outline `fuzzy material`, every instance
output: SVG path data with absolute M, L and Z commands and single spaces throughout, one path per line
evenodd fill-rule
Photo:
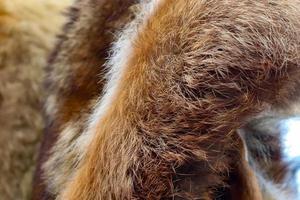
M 264 195 L 259 191 L 258 180 L 246 161 L 245 148 L 237 130 L 254 117 L 271 108 L 283 108 L 299 96 L 300 56 L 300 24 L 299 20 L 300 2 L 296 0 L 273 0 L 267 1 L 245 0 L 178 0 L 174 1 L 160 0 L 123 1 L 97 0 L 80 0 L 74 5 L 70 22 L 65 28 L 65 32 L 52 57 L 48 70 L 47 87 L 48 99 L 46 104 L 48 123 L 36 178 L 35 199 L 91 200 L 140 199 L 199 199 L 203 200 L 224 199 L 262 200 Z
M 0 200 L 22 200 L 29 199 L 31 195 L 31 191 L 32 177 L 36 160 L 40 138 L 44 125 L 44 121 L 42 117 L 42 101 L 45 94 L 41 85 L 44 74 L 43 68 L 46 64 L 47 57 L 51 49 L 55 43 L 55 35 L 59 33 L 60 29 L 66 18 L 63 14 L 64 10 L 71 2 L 71 0 L 0 0 L 0 127 Z
M 260 183 L 260 190 L 265 194 L 264 199 L 268 200 L 285 199 L 298 199 L 297 184 L 297 178 L 295 173 L 299 167 L 296 159 L 293 161 L 289 159 L 286 154 L 290 147 L 284 146 L 285 140 L 284 136 L 288 133 L 282 129 L 283 122 L 292 116 L 290 112 L 289 115 L 279 115 L 267 116 L 253 120 L 240 131 L 246 143 L 248 154 L 248 159 L 252 167 L 255 171 Z
M 64 27 L 65 34 L 62 35 L 60 41 L 57 46 L 50 59 L 50 64 L 47 70 L 48 74 L 46 81 L 46 87 L 48 95 L 45 106 L 48 121 L 41 151 L 38 169 L 36 173 L 34 192 L 34 199 L 47 199 L 54 194 L 55 195 L 59 192 L 73 172 L 73 169 L 78 162 L 76 158 L 80 147 L 73 143 L 79 135 L 85 128 L 85 123 L 102 91 L 105 81 L 103 77 L 105 70 L 102 66 L 105 62 L 110 53 L 109 51 L 110 45 L 116 38 L 116 33 L 124 27 L 133 17 L 133 12 L 139 8 L 135 6 L 136 1 L 130 0 L 120 0 L 116 1 L 92 1 L 88 3 L 80 0 L 70 11 L 70 22 Z M 56 143 L 51 157 L 48 160 L 49 154 L 49 150 L 54 144 L 60 132 L 64 132 L 60 141 Z M 46 170 L 42 170 L 42 164 L 47 161 L 45 165 Z M 59 154 L 55 149 L 62 150 Z M 85 41 L 88 37 L 89 42 Z

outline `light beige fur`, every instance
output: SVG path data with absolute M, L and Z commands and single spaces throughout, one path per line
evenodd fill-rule
M 41 134 L 44 124 L 42 117 L 42 107 L 41 102 L 45 93 L 41 88 L 44 71 L 50 49 L 55 45 L 55 36 L 59 33 L 66 18 L 63 13 L 68 5 L 70 5 L 71 0 L 0 0 L 0 128 L 0 200 L 21 200 L 30 198 L 32 177 Z

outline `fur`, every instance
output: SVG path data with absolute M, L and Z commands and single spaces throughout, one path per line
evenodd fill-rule
M 34 199 L 49 198 L 56 195 L 65 184 L 73 172 L 80 156 L 79 150 L 83 149 L 77 139 L 81 132 L 85 130 L 89 115 L 103 90 L 105 81 L 104 76 L 106 70 L 102 66 L 109 55 L 109 48 L 111 43 L 115 40 L 117 31 L 121 29 L 132 19 L 134 10 L 139 9 L 134 0 L 121 0 L 117 1 L 92 1 L 88 3 L 83 1 L 78 1 L 70 11 L 70 22 L 64 27 L 65 34 L 63 34 L 57 46 L 50 59 L 50 64 L 48 68 L 48 76 L 46 82 L 46 90 L 49 95 L 45 104 L 46 116 L 48 120 L 46 131 L 46 135 L 42 145 L 38 167 L 36 174 L 34 192 Z M 87 38 L 94 43 L 87 43 L 86 38 Z M 42 163 L 46 162 L 44 166 L 45 170 L 42 169 Z M 76 125 L 70 128 L 69 124 Z M 56 143 L 58 136 L 60 140 Z M 54 147 L 49 151 L 52 146 Z
M 159 0 L 129 1 L 81 0 L 76 3 L 71 14 L 71 22 L 65 27 L 65 33 L 53 54 L 48 70 L 47 89 L 49 95 L 47 109 L 48 127 L 40 157 L 36 180 L 35 199 L 93 200 L 130 199 L 229 199 L 258 200 L 263 199 L 257 178 L 246 161 L 245 147 L 236 130 L 268 108 L 283 108 L 298 97 L 299 78 L 300 74 L 299 61 L 300 40 L 299 1 L 291 0 L 278 1 L 232 0 L 181 0 L 173 1 Z M 124 28 L 119 34 L 113 34 Z M 104 61 L 109 55 L 108 62 Z
M 31 190 L 32 178 L 35 164 L 42 131 L 44 127 L 44 121 L 41 113 L 43 97 L 45 94 L 41 86 L 44 73 L 43 68 L 45 66 L 47 57 L 55 42 L 55 35 L 58 34 L 66 18 L 63 14 L 64 10 L 72 1 L 66 0 L 0 0 L 0 123 L 1 127 L 0 132 L 0 199 L 11 200 L 22 200 L 29 199 L 31 195 Z
M 289 132 L 282 127 L 286 126 L 287 121 L 292 119 L 290 113 L 287 115 L 276 115 L 263 117 L 252 121 L 243 128 L 243 137 L 246 142 L 246 144 L 248 151 L 248 158 L 252 168 L 253 168 L 256 173 L 260 183 L 260 190 L 269 197 L 264 199 L 299 199 L 298 188 L 297 172 L 300 166 L 297 158 L 291 156 L 289 151 L 291 147 L 285 145 L 286 139 L 295 139 L 290 137 Z

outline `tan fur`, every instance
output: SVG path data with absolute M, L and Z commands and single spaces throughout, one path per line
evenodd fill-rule
M 104 37 L 105 31 L 95 37 L 94 33 L 112 21 L 118 28 L 123 27 L 124 23 L 118 24 L 118 19 L 109 20 L 104 17 L 107 10 L 115 8 L 114 2 L 102 0 L 85 0 L 75 5 L 80 11 L 67 33 L 50 66 L 53 71 L 60 70 L 62 65 L 67 66 L 62 73 L 49 73 L 50 93 L 62 101 L 55 107 L 56 113 L 48 113 L 52 124 L 49 134 L 59 139 L 55 144 L 48 144 L 45 151 L 52 147 L 50 155 L 42 153 L 41 162 L 45 162 L 43 184 L 48 185 L 48 191 L 39 191 L 37 197 L 50 196 L 54 199 L 80 200 L 139 199 L 215 199 L 219 195 L 237 195 L 241 199 L 262 199 L 256 178 L 245 161 L 243 145 L 237 134 L 237 130 L 253 117 L 271 107 L 283 107 L 297 96 L 298 81 L 300 75 L 299 60 L 300 40 L 299 1 L 275 1 L 196 0 L 158 1 L 150 13 L 138 16 L 132 27 L 137 33 L 129 36 L 130 54 L 124 59 L 123 70 L 118 71 L 120 79 L 114 81 L 111 75 L 108 84 L 115 83 L 116 90 L 110 94 L 109 87 L 102 98 L 106 99 L 109 93 L 110 100 L 101 115 L 92 114 L 92 122 L 81 118 L 98 109 L 99 103 L 93 108 L 93 104 L 103 90 L 101 83 L 94 88 L 84 87 L 88 80 L 104 80 L 96 73 L 84 73 L 78 77 L 76 73 L 91 69 L 103 74 L 103 56 L 96 57 L 91 49 L 108 51 L 99 38 L 104 38 L 105 44 L 112 41 Z M 124 51 L 116 49 L 108 65 L 114 70 L 115 64 L 114 59 Z M 123 9 L 128 10 L 133 2 L 126 3 Z M 69 125 L 79 131 L 62 131 L 71 130 Z M 119 37 L 128 33 L 124 30 Z M 84 101 L 80 100 L 80 95 L 84 96 Z M 247 180 L 244 171 L 251 179 Z M 88 16 L 92 21 L 84 20 Z M 81 128 L 77 129 L 77 121 Z
M 46 105 L 46 111 L 48 122 L 45 139 L 42 146 L 40 159 L 38 169 L 36 173 L 34 192 L 34 199 L 40 199 L 57 194 L 65 184 L 72 174 L 80 156 L 80 143 L 77 147 L 76 141 L 85 128 L 88 116 L 98 97 L 102 92 L 104 81 L 103 75 L 104 71 L 103 65 L 109 53 L 109 48 L 115 37 L 116 32 L 122 28 L 132 17 L 132 12 L 136 9 L 132 0 L 120 0 L 116 1 L 97 1 L 97 3 L 87 3 L 83 1 L 79 1 L 70 11 L 70 21 L 64 28 L 65 32 L 51 57 L 49 71 L 46 83 L 46 88 L 49 94 Z M 56 141 L 59 136 L 59 140 L 55 145 L 52 150 L 51 156 L 48 160 L 49 149 Z M 43 173 L 41 164 L 47 160 L 44 166 L 45 169 Z M 93 44 L 87 43 L 86 36 Z M 45 193 L 45 186 L 50 193 Z
M 63 11 L 72 1 L 66 0 L 0 0 L 0 127 L 0 200 L 20 200 L 29 199 L 31 195 L 31 189 L 32 179 L 40 138 L 44 125 L 41 112 L 44 93 L 41 85 L 43 77 L 43 67 L 45 66 L 47 57 L 55 42 L 55 36 L 59 31 L 64 21 Z

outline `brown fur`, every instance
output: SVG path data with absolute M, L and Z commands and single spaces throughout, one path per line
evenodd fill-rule
M 65 142 L 56 144 L 57 148 L 62 149 L 66 149 L 74 138 L 78 137 L 79 132 L 83 130 L 87 115 L 82 113 L 90 113 L 95 100 L 102 91 L 104 80 L 103 76 L 104 70 L 103 65 L 108 54 L 110 45 L 113 41 L 115 32 L 123 27 L 130 19 L 132 15 L 129 7 L 133 4 L 134 1 L 128 0 L 118 1 L 98 1 L 88 4 L 80 0 L 70 11 L 70 21 L 64 28 L 65 34 L 61 36 L 58 44 L 50 59 L 50 68 L 48 68 L 48 77 L 46 83 L 47 90 L 50 95 L 48 97 L 48 104 L 46 104 L 46 113 L 48 120 L 46 131 L 47 135 L 43 142 L 39 163 L 42 164 L 48 157 L 48 150 L 54 144 L 57 139 L 58 133 L 64 129 L 67 123 L 74 124 L 76 135 Z M 74 149 L 75 152 L 58 152 L 51 157 L 48 164 L 56 163 L 49 167 L 48 176 L 57 176 L 61 177 L 58 185 L 51 189 L 52 193 L 62 187 L 65 180 L 71 172 L 75 161 L 69 162 L 64 162 L 65 159 L 72 160 L 77 149 Z M 48 198 L 49 194 L 45 193 L 45 187 L 40 164 L 36 173 L 34 193 L 34 199 Z M 55 109 L 47 108 L 49 102 L 56 104 Z M 94 43 L 87 43 L 85 38 L 89 38 Z M 53 112 L 57 109 L 60 112 Z M 53 178 L 49 181 L 54 182 Z M 83 7 L 86 9 L 79 9 Z
M 81 144 L 80 135 L 85 133 L 86 125 L 85 120 L 65 120 L 70 111 L 81 118 L 90 113 L 85 110 L 86 105 L 93 105 L 95 97 L 99 97 L 102 87 L 99 83 L 94 96 L 84 95 L 90 104 L 81 101 L 82 89 L 73 90 L 72 83 L 86 84 L 98 77 L 101 70 L 102 60 L 96 60 L 89 48 L 93 47 L 103 49 L 101 40 L 89 35 L 99 28 L 105 28 L 97 11 L 114 8 L 114 4 L 103 1 L 86 0 L 78 4 L 81 15 L 87 14 L 93 21 L 86 21 L 82 16 L 78 18 L 62 47 L 52 64 L 53 71 L 58 70 L 49 80 L 59 84 L 53 84 L 55 99 L 61 99 L 54 114 L 50 112 L 50 119 L 60 126 L 49 134 L 55 135 L 61 132 L 55 145 L 47 146 L 52 146 L 51 154 L 44 166 L 45 182 L 49 185 L 48 192 L 52 192 L 57 199 L 75 200 L 110 199 L 235 199 L 262 199 L 253 173 L 245 162 L 243 145 L 236 131 L 254 116 L 267 109 L 274 107 L 283 107 L 298 95 L 295 91 L 299 85 L 298 80 L 300 75 L 299 60 L 300 40 L 299 1 L 277 1 L 193 0 L 161 1 L 149 18 L 137 25 L 137 37 L 132 39 L 134 44 L 131 54 L 127 59 L 125 70 L 117 87 L 117 92 L 112 98 L 105 113 L 89 131 L 94 134 L 91 141 L 88 145 Z M 76 65 L 85 67 L 83 77 L 77 77 L 79 70 Z M 88 66 L 98 67 L 96 71 L 89 73 Z M 95 90 L 84 86 L 84 94 Z M 63 73 L 59 72 L 61 64 L 67 67 Z M 68 57 L 61 60 L 67 50 Z M 82 42 L 88 46 L 75 45 Z M 82 58 L 76 62 L 71 59 Z M 247 180 L 245 175 L 253 177 Z M 81 28 L 87 26 L 87 31 Z

